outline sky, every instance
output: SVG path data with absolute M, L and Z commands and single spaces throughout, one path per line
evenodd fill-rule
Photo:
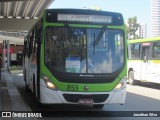
M 139 22 L 142 23 L 146 23 L 148 28 L 147 33 L 149 34 L 150 23 L 151 15 L 151 0 L 56 0 L 48 7 L 51 8 L 79 8 L 81 9 L 86 8 L 90 8 L 97 7 L 104 11 L 109 11 L 122 13 L 125 20 L 126 21 L 131 17 L 137 16 Z

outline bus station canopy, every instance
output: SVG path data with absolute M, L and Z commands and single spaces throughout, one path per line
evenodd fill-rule
M 3 40 L 9 40 L 10 45 L 11 44 L 18 45 L 23 45 L 24 44 L 24 40 L 25 39 L 11 36 L 8 36 L 0 35 L 0 44 L 4 43 L 3 42 Z
M 0 31 L 28 31 L 33 25 L 39 17 L 44 9 L 48 8 L 48 6 L 55 0 L 0 0 Z

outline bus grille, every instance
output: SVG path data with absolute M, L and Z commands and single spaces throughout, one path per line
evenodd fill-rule
M 64 97 L 66 101 L 75 103 L 79 103 L 77 102 L 81 99 L 93 99 L 94 103 L 99 103 L 107 101 L 105 100 L 110 96 L 107 94 L 98 94 L 94 95 L 96 94 L 92 95 L 86 95 L 72 94 L 63 94 Z

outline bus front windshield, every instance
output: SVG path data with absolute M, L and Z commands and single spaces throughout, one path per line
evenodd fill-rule
M 54 70 L 58 72 L 75 73 L 83 73 L 88 74 L 95 73 L 93 74 L 108 73 L 112 73 L 118 70 L 123 66 L 124 62 L 124 39 L 123 35 L 124 35 L 123 31 L 118 29 L 105 29 L 102 33 L 102 28 L 96 29 L 98 28 L 79 28 L 73 27 L 75 28 L 67 27 L 47 27 L 46 29 L 45 40 L 45 65 L 50 69 Z

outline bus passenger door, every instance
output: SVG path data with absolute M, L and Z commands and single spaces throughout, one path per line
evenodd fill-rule
M 147 68 L 147 81 L 155 83 L 160 83 L 160 41 L 155 41 L 151 46 L 151 58 L 148 63 Z
M 142 46 L 142 52 L 141 56 L 142 60 L 141 65 L 141 80 L 147 80 L 147 67 L 149 63 L 148 61 L 149 53 L 149 46 Z

